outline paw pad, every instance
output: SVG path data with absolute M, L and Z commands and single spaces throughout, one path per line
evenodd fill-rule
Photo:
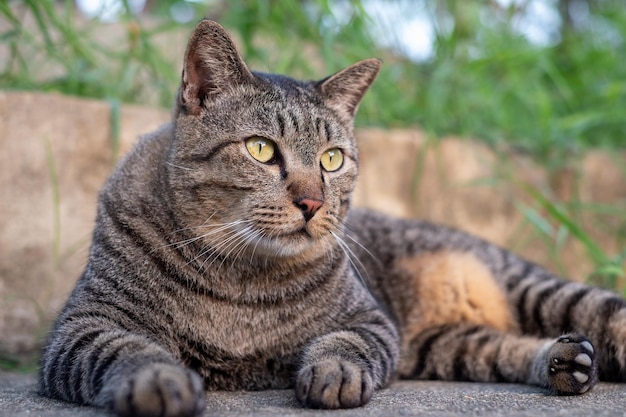
M 595 362 L 594 349 L 590 341 L 582 336 L 575 334 L 571 334 L 558 338 L 548 353 L 548 379 L 550 388 L 560 395 L 573 395 L 585 393 L 597 382 L 597 367 Z

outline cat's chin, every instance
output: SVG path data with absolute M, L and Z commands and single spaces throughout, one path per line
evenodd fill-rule
M 285 258 L 302 257 L 303 255 L 307 258 L 321 256 L 330 249 L 331 243 L 328 236 L 313 237 L 305 228 L 293 232 L 277 236 L 269 237 L 265 237 L 253 246 L 254 254 L 264 259 L 268 257 L 279 258 Z

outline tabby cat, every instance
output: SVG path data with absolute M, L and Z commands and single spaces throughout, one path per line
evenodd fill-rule
M 172 122 L 142 139 L 121 163 L 101 191 L 89 262 L 52 331 L 42 356 L 39 388 L 42 395 L 111 409 L 121 416 L 197 416 L 205 410 L 205 390 L 253 390 L 294 387 L 297 399 L 306 407 L 335 409 L 361 406 L 394 378 L 521 382 L 541 386 L 556 394 L 583 394 L 600 379 L 624 380 L 626 376 L 626 301 L 611 292 L 561 280 L 540 267 L 468 234 L 424 222 L 395 219 L 367 210 L 349 209 L 358 170 L 358 154 L 352 121 L 361 99 L 378 74 L 381 61 L 369 58 L 318 82 L 301 82 L 282 76 L 251 72 L 243 62 L 227 32 L 216 23 L 204 19 L 193 32 L 185 55 L 181 85 Z

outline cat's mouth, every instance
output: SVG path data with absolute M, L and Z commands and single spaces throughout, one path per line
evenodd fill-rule
M 282 241 L 287 240 L 295 239 L 296 240 L 306 239 L 308 241 L 312 242 L 321 238 L 321 234 L 316 233 L 317 229 L 313 223 L 314 222 L 295 222 L 295 223 L 285 227 L 281 228 L 283 230 L 275 230 L 275 232 L 270 234 L 271 237 L 272 235 Z
M 211 246 L 221 252 L 230 253 L 248 253 L 248 255 L 265 257 L 269 256 L 282 257 L 298 256 L 305 252 L 312 255 L 322 249 L 328 249 L 327 239 L 329 234 L 323 223 L 316 221 L 293 220 L 283 219 L 283 222 L 255 221 L 236 221 L 229 224 L 230 228 L 224 229 L 222 233 L 211 235 Z
M 306 226 L 303 226 L 303 227 L 296 231 L 291 233 L 295 236 L 302 236 L 306 237 L 310 239 L 314 239 L 313 235 L 310 233 Z
M 302 241 L 303 238 L 307 241 L 312 241 L 316 239 L 307 228 L 308 227 L 304 226 L 299 229 L 287 232 L 282 233 L 276 236 L 277 239 L 283 241 L 287 241 L 288 244 L 291 241 Z
M 312 254 L 317 251 L 310 252 L 314 249 L 320 247 L 320 240 L 323 236 L 318 236 L 305 225 L 297 229 L 280 233 L 266 238 L 262 244 L 256 244 L 256 253 L 260 254 L 265 253 L 270 253 L 274 256 L 282 257 L 287 256 L 287 257 L 299 255 L 305 252 Z

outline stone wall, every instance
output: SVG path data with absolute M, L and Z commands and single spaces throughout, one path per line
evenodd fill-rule
M 110 172 L 114 164 L 110 106 L 106 102 L 35 93 L 18 93 L 0 92 L 0 206 L 0 354 L 19 354 L 33 351 L 39 345 L 51 319 L 60 309 L 85 264 L 95 215 L 97 192 Z M 167 112 L 128 106 L 121 111 L 120 153 L 128 150 L 139 134 L 152 130 L 169 118 Z
M 61 307 L 85 264 L 95 212 L 97 192 L 115 163 L 110 105 L 105 102 L 38 93 L 0 92 L 0 253 L 0 357 L 27 354 L 36 351 L 52 319 Z M 367 206 L 400 216 L 425 218 L 459 227 L 510 248 L 535 261 L 563 271 L 573 279 L 582 280 L 592 269 L 583 247 L 574 240 L 566 242 L 560 264 L 554 262 L 550 246 L 525 219 L 518 207 L 519 202 L 528 201 L 522 190 L 524 185 L 553 190 L 556 198 L 569 199 L 574 188 L 584 202 L 613 203 L 626 200 L 626 156 L 593 152 L 577 163 L 578 173 L 568 171 L 552 177 L 521 155 L 498 156 L 482 145 L 462 139 L 429 140 L 419 130 L 390 130 L 367 129 L 357 131 L 361 149 L 361 176 L 355 199 L 357 205 Z M 170 118 L 166 111 L 124 105 L 120 115 L 119 153 L 127 151 L 141 134 L 151 131 Z M 617 252 L 620 243 L 613 230 L 594 227 L 595 217 L 582 219 L 595 238 L 609 252 Z
M 498 244 L 571 279 L 582 281 L 593 272 L 594 266 L 583 244 L 570 236 L 557 245 L 554 236 L 548 237 L 529 221 L 522 211 L 522 206 L 530 207 L 537 206 L 528 189 L 538 190 L 555 202 L 577 204 L 582 208 L 575 220 L 595 243 L 609 254 L 616 254 L 624 250 L 626 235 L 624 216 L 605 216 L 591 208 L 611 207 L 615 210 L 626 205 L 626 152 L 589 151 L 579 159 L 570 161 L 567 168 L 551 171 L 534 163 L 528 156 L 510 153 L 498 155 L 482 144 L 467 139 L 449 138 L 433 141 L 417 130 L 385 130 L 367 129 L 358 132 L 361 152 L 361 172 L 356 203 L 400 216 L 426 219 L 463 229 Z M 545 228 L 551 227 L 556 235 L 558 224 L 547 219 Z

